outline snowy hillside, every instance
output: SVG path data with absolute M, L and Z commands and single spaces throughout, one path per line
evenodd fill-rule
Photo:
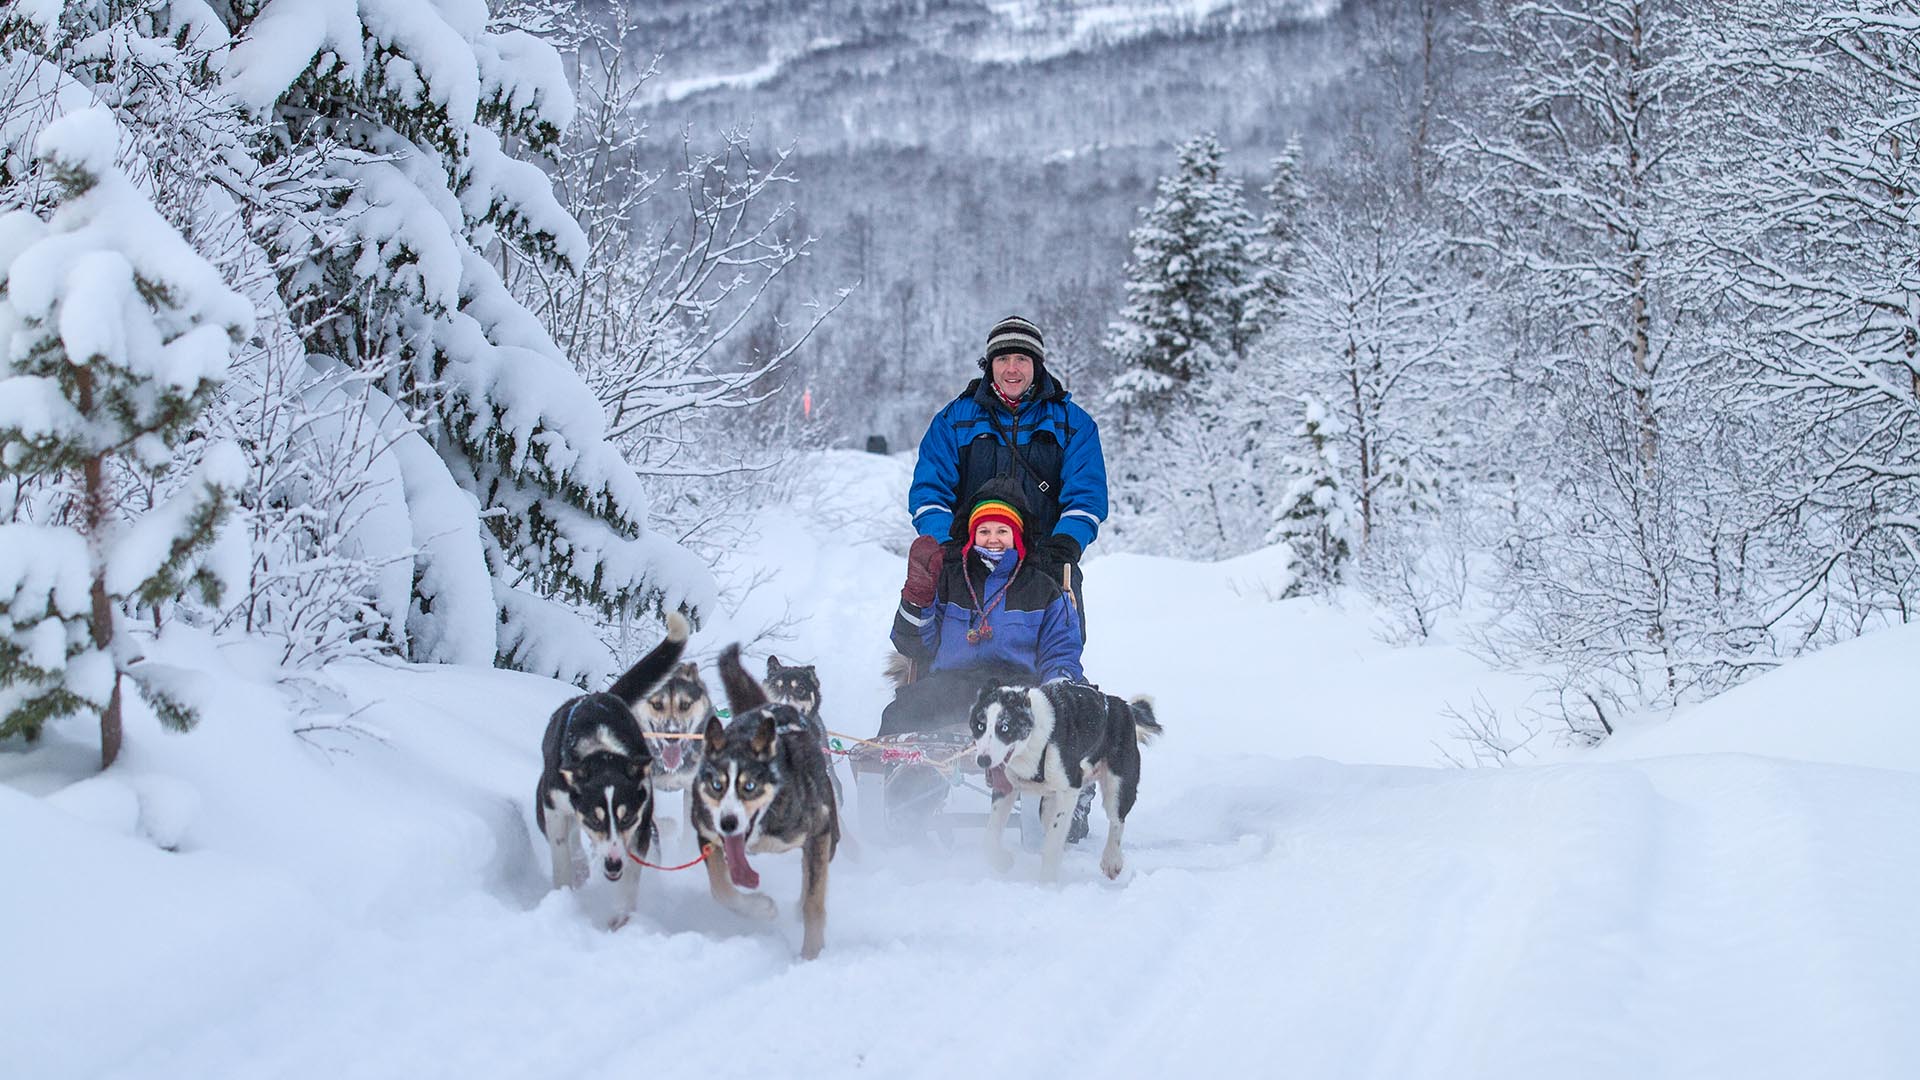
M 89 730 L 54 729 L 40 748 L 0 756 L 0 1015 L 7 1017 L 7 1075 L 20 1077 L 849 1076 L 1282 1075 L 1308 1077 L 1907 1077 L 1920 1071 L 1920 933 L 1913 922 L 1913 823 L 1920 820 L 1920 728 L 1909 688 L 1913 632 L 1887 631 L 1800 661 L 1674 720 L 1556 764 L 1478 772 L 1434 767 L 1453 705 L 1518 703 L 1525 688 L 1455 649 L 1385 647 L 1364 608 L 1272 600 L 1288 570 L 1264 552 L 1217 566 L 1097 554 L 1088 563 L 1090 674 L 1112 691 L 1154 694 L 1169 736 L 1149 748 L 1122 881 L 1101 879 L 1092 845 L 1070 850 L 1062 885 L 1038 885 L 1031 855 L 1002 878 L 973 850 L 898 850 L 866 837 L 834 863 L 826 953 L 798 962 L 798 857 L 759 860 L 781 919 L 752 925 L 712 905 L 699 873 L 645 873 L 638 917 L 616 933 L 602 928 L 607 891 L 551 894 L 530 810 L 542 724 L 570 687 L 508 671 L 339 664 L 318 681 L 275 684 L 276 670 L 242 648 L 171 657 L 201 669 L 202 727 L 176 736 L 134 711 L 121 762 L 101 776 Z M 904 460 L 841 452 L 817 458 L 738 563 L 772 573 L 732 617 L 695 635 L 698 655 L 779 622 L 787 635 L 748 650 L 821 666 L 829 727 L 868 734 L 887 695 L 878 670 L 902 568 Z
M 655 45 L 674 54 L 676 67 L 701 74 L 663 81 L 649 96 L 656 101 L 673 101 L 711 90 L 756 87 L 808 62 L 860 54 L 871 48 L 984 64 L 1029 64 L 1148 38 L 1222 32 L 1256 32 L 1323 19 L 1341 7 L 1339 0 L 963 0 L 905 5 L 895 0 L 782 0 L 722 5 L 674 0 L 631 5 L 637 26 Z

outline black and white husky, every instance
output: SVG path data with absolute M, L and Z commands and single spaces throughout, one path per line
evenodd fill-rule
M 608 880 L 619 883 L 620 903 L 614 923 L 621 923 L 632 910 L 638 886 L 638 866 L 629 873 L 627 863 L 646 856 L 653 828 L 652 756 L 634 710 L 668 673 L 685 648 L 690 627 L 678 612 L 667 614 L 668 636 L 604 692 L 583 694 L 562 703 L 551 716 L 543 737 L 543 768 L 536 791 L 536 818 L 551 847 L 553 883 L 556 889 L 582 884 L 586 875 L 574 870 L 578 834 L 584 827 L 593 857 Z
M 1125 821 L 1136 800 L 1141 770 L 1140 744 L 1163 732 L 1148 697 L 1125 700 L 1088 685 L 1056 680 L 1034 687 L 989 686 L 981 691 L 969 715 L 976 764 L 985 771 L 995 795 L 985 834 L 988 859 L 1000 871 L 1011 866 L 1013 857 L 1000 842 L 1016 793 L 1040 796 L 1040 819 L 1047 827 L 1042 847 L 1042 878 L 1057 880 L 1072 811 L 1081 788 L 1098 781 L 1109 829 L 1100 865 L 1108 878 L 1116 878 L 1124 868 L 1121 846 Z
M 684 811 L 681 820 L 690 826 L 692 811 L 692 789 L 702 757 L 702 735 L 707 721 L 716 714 L 713 702 L 695 661 L 678 664 L 667 678 L 639 704 L 638 713 L 653 760 L 652 775 L 655 793 L 682 792 Z M 661 825 L 662 836 L 671 833 L 672 821 Z
M 771 919 L 777 908 L 769 896 L 740 893 L 739 888 L 757 889 L 759 881 L 747 855 L 803 849 L 802 913 L 804 928 L 802 958 L 814 959 L 824 946 L 828 868 L 840 840 L 839 819 L 821 733 L 793 706 L 770 701 L 764 688 L 744 671 L 736 643 L 720 657 L 721 677 L 733 718 L 725 727 L 717 717 L 708 721 L 693 813 L 695 827 L 706 848 L 710 889 L 716 901 L 741 914 Z

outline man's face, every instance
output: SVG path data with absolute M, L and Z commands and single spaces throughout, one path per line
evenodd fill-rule
M 1034 376 L 1034 363 L 1032 358 L 1022 353 L 1004 353 L 992 358 L 990 364 L 992 381 L 1002 396 L 1010 400 L 1017 399 L 1032 384 Z

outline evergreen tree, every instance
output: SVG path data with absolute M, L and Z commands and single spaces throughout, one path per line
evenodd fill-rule
M 1298 136 L 1292 136 L 1270 165 L 1270 179 L 1264 191 L 1269 206 L 1261 221 L 1257 253 L 1259 284 L 1257 325 L 1266 326 L 1282 312 L 1290 292 L 1287 282 L 1297 260 L 1300 228 L 1307 209 L 1307 195 L 1301 175 L 1301 146 Z
M 557 273 L 576 273 L 587 257 L 583 231 L 556 201 L 550 181 L 529 157 L 549 152 L 573 118 L 573 98 L 556 51 L 524 30 L 491 26 L 485 0 L 363 0 L 329 20 L 295 18 L 287 1 L 231 6 L 225 29 L 234 36 L 226 82 L 244 106 L 270 124 L 269 164 L 323 139 L 335 146 L 320 181 L 334 193 L 324 212 L 262 227 L 281 266 L 280 291 L 288 308 L 329 312 L 305 341 L 309 353 L 369 374 L 405 412 L 423 415 L 433 454 L 399 458 L 418 557 L 408 624 L 410 653 L 419 660 L 483 661 L 589 681 L 611 664 L 576 605 L 610 615 L 635 609 L 710 605 L 714 588 L 705 567 L 676 543 L 646 528 L 647 498 L 639 478 L 607 436 L 602 408 L 543 326 L 509 291 L 491 260 L 506 245 Z M 468 537 L 478 531 L 485 564 L 476 565 Z M 607 658 L 582 669 L 581 648 Z
M 1287 457 L 1284 467 L 1296 476 L 1275 506 L 1273 522 L 1267 543 L 1286 543 L 1293 552 L 1296 576 L 1288 595 L 1323 592 L 1340 581 L 1344 570 L 1361 543 L 1361 519 L 1354 499 L 1341 477 L 1339 446 L 1344 426 L 1317 398 L 1309 397 L 1303 401 L 1304 417 L 1295 434 L 1310 446 L 1309 454 Z
M 1247 342 L 1258 282 L 1252 250 L 1254 230 L 1238 179 L 1223 172 L 1223 150 L 1213 134 L 1200 134 L 1180 147 L 1178 170 L 1158 181 L 1155 200 L 1131 234 L 1133 257 L 1127 268 L 1127 301 L 1107 340 L 1120 365 L 1108 401 L 1155 412 L 1173 400 L 1189 383 L 1233 362 Z
M 164 476 L 225 375 L 233 346 L 252 332 L 252 310 L 114 165 L 121 134 L 110 110 L 95 108 L 67 115 L 41 132 L 37 153 L 57 195 L 51 221 L 17 210 L 0 220 L 0 353 L 6 364 L 0 384 L 0 475 L 62 481 L 73 486 L 72 524 L 7 526 L 7 559 L 0 566 L 0 603 L 6 604 L 0 654 L 0 732 L 35 735 L 49 719 L 90 710 L 100 714 L 103 767 L 113 764 L 121 744 L 121 679 L 129 676 L 163 720 L 182 729 L 194 716 L 140 660 L 140 648 L 126 631 L 126 606 L 156 607 L 191 588 L 205 603 L 217 603 L 225 582 L 201 556 L 211 541 L 245 469 L 236 447 L 224 445 L 204 450 L 197 475 L 131 525 L 118 518 L 122 477 L 152 483 Z

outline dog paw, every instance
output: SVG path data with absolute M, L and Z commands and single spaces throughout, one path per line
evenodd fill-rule
M 732 905 L 738 913 L 749 918 L 764 920 L 773 920 L 778 914 L 778 905 L 771 897 L 760 893 L 742 893 Z
M 608 922 L 607 929 L 610 932 L 618 931 L 628 924 L 630 917 L 630 913 L 621 913 L 613 916 Z
M 1109 880 L 1117 879 L 1124 869 L 1124 857 L 1118 852 L 1104 853 L 1100 862 L 1100 869 Z

